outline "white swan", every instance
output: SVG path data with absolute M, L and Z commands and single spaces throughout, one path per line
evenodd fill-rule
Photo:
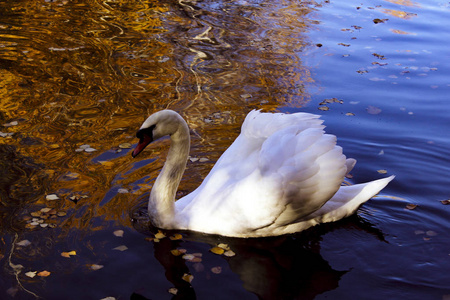
M 186 167 L 190 145 L 189 129 L 186 123 L 178 113 L 170 110 L 164 110 L 152 114 L 143 124 L 136 135 L 140 140 L 132 154 L 134 158 L 151 142 L 169 134 L 171 138 L 171 145 L 166 162 L 151 191 L 148 207 L 150 218 L 154 226 L 165 229 L 182 229 L 234 237 L 251 237 L 274 236 L 298 232 L 320 223 L 336 221 L 354 213 L 360 205 L 375 195 L 395 177 L 393 176 L 366 183 L 349 186 L 341 186 L 345 175 L 355 166 L 356 160 L 346 158 L 342 153 L 342 148 L 336 145 L 336 136 L 324 133 L 322 122 L 317 115 L 305 113 L 286 114 L 278 113 L 263 113 L 253 110 L 247 116 L 242 126 L 241 133 L 234 142 L 223 154 L 199 187 L 191 193 L 175 202 L 175 194 Z

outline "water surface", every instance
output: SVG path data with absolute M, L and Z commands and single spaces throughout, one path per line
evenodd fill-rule
M 448 23 L 450 7 L 445 1 L 336 1 L 312 2 L 284 1 L 171 1 L 167 2 L 85 1 L 42 1 L 0 2 L 0 125 L 0 235 L 0 294 L 2 299 L 102 299 L 108 297 L 126 299 L 140 295 L 149 299 L 231 299 L 381 299 L 445 299 L 449 297 L 449 206 L 440 202 L 449 198 L 449 80 Z M 177 109 L 188 121 L 192 137 L 191 158 L 179 194 L 194 190 L 237 135 L 245 114 L 252 109 L 289 112 L 304 111 L 323 115 L 328 131 L 336 135 L 347 156 L 358 159 L 351 182 L 358 183 L 395 174 L 397 178 L 377 197 L 366 203 L 355 216 L 339 222 L 318 226 L 300 234 L 278 238 L 241 240 L 181 232 L 183 239 L 168 239 L 178 232 L 166 232 L 166 237 L 157 242 L 145 219 L 145 205 L 153 182 L 162 167 L 169 144 L 163 140 L 137 159 L 130 158 L 130 144 L 137 143 L 134 134 L 148 114 L 163 108 Z M 228 257 L 210 252 L 211 247 L 225 243 L 236 255 Z M 177 248 L 197 257 L 190 261 L 173 254 Z

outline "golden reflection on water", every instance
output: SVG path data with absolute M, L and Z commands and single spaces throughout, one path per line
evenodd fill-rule
M 188 2 L 168 3 L 157 1 L 134 2 L 126 1 L 77 1 L 58 0 L 54 1 L 17 1 L 0 3 L 3 14 L 0 24 L 0 119 L 1 128 L 0 147 L 5 154 L 0 162 L 9 175 L 2 183 L 0 214 L 11 220 L 0 225 L 6 230 L 23 231 L 26 224 L 22 218 L 43 207 L 51 207 L 68 212 L 67 216 L 54 221 L 65 232 L 71 228 L 96 230 L 107 224 L 94 227 L 92 220 L 99 217 L 129 225 L 129 210 L 143 203 L 154 179 L 162 166 L 168 147 L 168 142 L 160 142 L 138 159 L 152 159 L 145 167 L 130 156 L 128 147 L 119 147 L 124 143 L 135 143 L 134 135 L 143 120 L 152 112 L 165 108 L 177 110 L 187 119 L 192 131 L 192 157 L 205 159 L 201 161 L 190 162 L 181 189 L 189 192 L 199 184 L 219 156 L 239 133 L 240 125 L 249 109 L 276 110 L 280 105 L 299 106 L 309 99 L 304 93 L 305 85 L 312 81 L 309 71 L 303 66 L 298 54 L 309 46 L 303 35 L 315 22 L 307 17 L 317 4 L 300 5 L 295 1 L 252 3 L 244 1 L 207 1 L 193 5 Z M 45 200 L 48 194 L 56 194 L 61 199 L 54 201 Z M 96 151 L 86 152 L 81 145 L 88 145 Z

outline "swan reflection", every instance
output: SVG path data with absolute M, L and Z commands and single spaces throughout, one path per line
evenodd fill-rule
M 375 235 L 383 241 L 383 235 L 356 215 L 331 225 L 322 225 L 298 234 L 278 237 L 242 239 L 218 236 L 186 231 L 165 231 L 166 237 L 181 232 L 183 240 L 173 240 L 165 238 L 153 243 L 155 256 L 165 270 L 166 277 L 178 291 L 173 299 L 197 299 L 195 288 L 199 290 L 209 282 L 202 282 L 198 274 L 200 270 L 180 256 L 174 256 L 170 250 L 184 248 L 189 252 L 193 249 L 197 251 L 200 244 L 205 249 L 209 249 L 221 243 L 227 244 L 236 255 L 230 257 L 222 256 L 223 260 L 227 262 L 232 272 L 238 275 L 244 288 L 255 295 L 260 299 L 313 299 L 318 295 L 337 288 L 341 277 L 349 271 L 334 270 L 320 254 L 320 244 L 322 236 L 337 229 L 362 230 Z M 135 227 L 145 234 L 153 236 L 158 230 L 153 228 L 149 231 L 141 224 L 135 223 Z M 196 280 L 194 286 L 182 279 L 184 274 L 194 274 Z M 203 256 L 204 262 L 207 265 L 207 257 Z

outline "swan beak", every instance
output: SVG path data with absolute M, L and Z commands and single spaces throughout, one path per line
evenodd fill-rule
M 132 153 L 132 157 L 134 158 L 149 144 L 153 141 L 153 138 L 151 136 L 144 134 L 142 138 L 140 140 L 136 147 Z

